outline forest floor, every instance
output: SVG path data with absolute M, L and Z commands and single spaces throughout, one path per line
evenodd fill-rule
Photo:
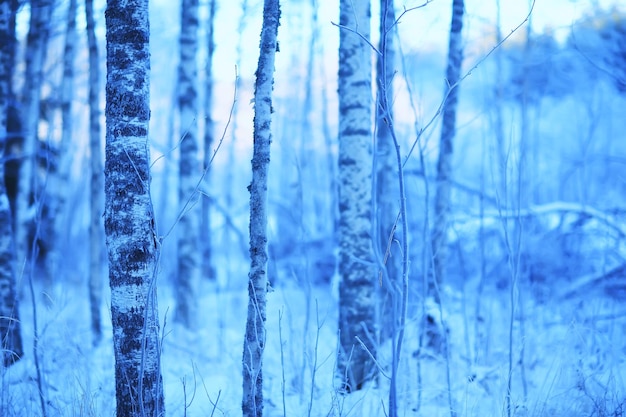
M 400 416 L 450 416 L 450 404 L 458 416 L 507 416 L 507 392 L 510 383 L 511 416 L 621 416 L 626 414 L 626 312 L 623 303 L 604 295 L 540 302 L 517 290 L 512 322 L 509 289 L 485 291 L 480 300 L 480 318 L 476 320 L 476 286 L 470 282 L 462 289 L 445 291 L 442 311 L 432 311 L 438 318 L 440 312 L 449 330 L 449 355 L 418 349 L 421 306 L 409 311 L 404 351 L 400 363 L 398 389 Z M 312 287 L 309 292 L 290 284 L 276 288 L 268 297 L 267 346 L 264 358 L 265 416 L 387 416 L 389 362 L 389 342 L 379 346 L 378 361 L 382 371 L 377 381 L 350 395 L 340 394 L 335 377 L 337 328 L 337 300 L 327 286 Z M 203 283 L 198 330 L 186 331 L 169 318 L 175 302 L 167 288 L 159 291 L 160 316 L 164 338 L 162 361 L 167 416 L 241 416 L 241 356 L 247 304 L 246 291 L 219 289 L 215 283 Z M 39 359 L 43 385 L 42 392 L 49 416 L 113 416 L 115 404 L 114 364 L 108 308 L 103 305 L 104 337 L 98 347 L 92 349 L 86 289 L 57 290 L 52 306 L 37 305 Z M 26 298 L 20 308 L 26 357 L 1 375 L 0 416 L 42 416 L 32 349 L 34 340 L 32 303 Z

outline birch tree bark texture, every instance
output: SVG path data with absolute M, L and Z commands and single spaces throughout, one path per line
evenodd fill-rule
M 148 0 L 108 0 L 105 14 L 107 47 L 105 181 L 105 228 L 108 253 L 115 368 L 117 416 L 160 416 L 164 414 L 163 384 L 160 369 L 159 325 L 158 318 L 156 284 L 157 263 L 160 245 L 155 232 L 155 224 L 150 192 L 150 168 L 148 130 L 150 114 L 149 101 L 149 86 L 150 70 Z
M 194 290 L 200 277 L 201 267 L 201 249 L 199 245 L 200 225 L 200 208 L 197 184 L 201 177 L 201 168 L 198 151 L 198 113 L 197 68 L 196 60 L 198 39 L 198 0 L 182 0 L 181 7 L 180 59 L 178 73 L 178 99 L 181 132 L 179 171 L 179 208 L 181 215 L 178 226 L 178 265 L 176 290 L 176 306 L 174 318 L 188 328 L 192 327 L 196 312 L 196 301 Z
M 433 269 L 433 276 L 429 287 L 429 291 L 436 301 L 439 301 L 438 286 L 445 281 L 447 263 L 449 258 L 447 233 L 449 220 L 452 167 L 453 143 L 456 132 L 456 116 L 459 90 L 458 85 L 463 57 L 462 38 L 462 31 L 464 7 L 464 0 L 453 0 L 449 44 L 448 59 L 446 73 L 445 100 L 442 119 L 442 127 L 439 146 L 434 213 L 434 223 L 432 231 Z
M 249 297 L 243 351 L 243 387 L 242 410 L 244 417 L 261 417 L 263 413 L 263 379 L 262 364 L 266 338 L 266 296 L 268 283 L 267 278 L 267 202 L 268 170 L 270 159 L 271 127 L 273 76 L 275 64 L 275 57 L 278 47 L 277 38 L 280 15 L 280 5 L 278 0 L 265 0 L 264 5 L 259 58 L 257 67 L 254 100 L 254 138 L 252 168 L 252 181 L 248 188 L 250 192 L 250 258 L 251 262 L 248 285 L 248 293 Z
M 377 355 L 372 338 L 376 307 L 375 286 L 377 282 L 377 269 L 374 262 L 371 215 L 372 147 L 371 48 L 365 40 L 370 38 L 370 2 L 366 0 L 356 2 L 352 0 L 340 0 L 340 7 L 339 86 L 339 213 L 339 271 L 340 275 L 339 296 L 339 317 L 340 347 L 338 361 L 338 371 L 343 380 L 343 388 L 348 392 L 358 390 L 375 375 L 375 365 L 370 355 Z M 364 344 L 369 352 L 362 347 L 360 341 Z
M 15 249 L 13 237 L 11 211 L 4 181 L 4 162 L 0 162 L 0 169 L 0 347 L 2 354 L 2 366 L 7 367 L 18 361 L 23 354 L 16 287 L 15 264 Z M 0 158 L 4 157 L 4 150 L 7 140 L 7 121 L 8 101 L 10 94 L 10 88 L 12 64 L 11 42 L 16 42 L 10 30 L 10 16 L 11 12 L 9 2 L 0 2 Z

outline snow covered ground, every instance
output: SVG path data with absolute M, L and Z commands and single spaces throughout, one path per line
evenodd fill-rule
M 512 416 L 621 416 L 626 410 L 626 310 L 621 301 L 602 295 L 537 303 L 524 290 L 516 292 L 512 342 L 509 337 L 511 311 L 509 290 L 486 289 L 481 298 L 479 320 L 475 320 L 476 282 L 468 282 L 463 289 L 447 290 L 444 297 L 443 316 L 449 330 L 450 358 L 425 350 L 417 356 L 421 305 L 412 306 L 399 373 L 400 415 L 449 415 L 449 399 L 458 416 L 506 416 L 506 400 L 510 359 L 512 364 L 511 390 Z M 388 344 L 381 345 L 378 361 L 383 371 L 377 381 L 350 395 L 340 394 L 334 375 L 336 362 L 337 306 L 329 288 L 320 286 L 312 289 L 308 301 L 306 292 L 288 283 L 270 294 L 268 310 L 268 341 L 264 364 L 265 414 L 269 416 L 383 416 L 387 406 L 389 365 L 390 361 Z M 162 367 L 167 416 L 240 416 L 241 384 L 241 355 L 247 301 L 245 290 L 217 288 L 214 283 L 205 283 L 202 291 L 200 328 L 192 333 L 171 322 L 166 313 L 172 310 L 173 301 L 167 287 L 160 291 L 160 319 L 164 319 Z M 38 302 L 39 349 L 44 398 L 49 416 L 113 416 L 115 403 L 114 366 L 110 322 L 105 320 L 104 339 L 98 347 L 92 349 L 85 288 L 65 288 L 56 292 L 57 299 L 49 309 Z M 1 376 L 0 414 L 5 417 L 42 415 L 32 351 L 33 331 L 31 303 L 26 299 L 21 305 L 26 357 Z

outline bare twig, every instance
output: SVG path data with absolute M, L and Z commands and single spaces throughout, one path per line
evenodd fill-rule
M 192 209 L 195 203 L 191 203 L 196 193 L 200 193 L 204 194 L 200 189 L 202 183 L 213 163 L 214 159 L 222 145 L 232 119 L 237 100 L 237 81 L 233 91 L 233 99 L 228 118 L 221 137 L 216 148 L 215 148 L 207 166 L 204 169 L 200 177 L 192 194 L 188 196 L 183 207 L 180 211 L 177 218 L 167 231 L 163 236 L 159 236 L 159 240 L 161 241 L 170 235 L 181 219 L 188 211 Z M 239 75 L 235 74 L 237 80 Z M 184 136 L 181 141 L 184 139 Z
M 390 379 L 392 378 L 388 375 L 388 374 L 384 372 L 384 368 L 380 364 L 366 345 L 358 336 L 355 336 L 355 338 L 361 347 L 361 348 L 365 350 L 372 360 L 377 367 L 379 371 L 385 378 Z
M 316 334 L 314 350 L 314 355 L 313 362 L 311 370 L 311 381 L 310 394 L 308 408 L 308 417 L 311 417 L 311 413 L 313 404 L 313 399 L 315 388 L 315 381 L 317 370 L 318 355 L 319 339 L 320 334 L 321 326 L 319 318 L 319 310 L 318 301 L 316 298 L 315 302 L 316 308 Z
M 282 333 L 282 320 L 283 314 L 282 309 L 278 311 L 279 325 L 279 335 L 280 351 L 281 373 L 281 390 L 283 409 L 283 417 L 287 417 L 286 408 L 285 390 L 286 388 L 285 370 L 284 353 Z

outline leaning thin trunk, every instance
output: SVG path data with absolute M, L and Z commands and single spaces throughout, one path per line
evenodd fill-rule
M 102 166 L 100 112 L 100 96 L 99 92 L 100 78 L 99 57 L 97 41 L 95 33 L 95 22 L 93 12 L 93 0 L 85 0 L 85 11 L 87 26 L 87 33 L 89 49 L 89 93 L 90 127 L 91 177 L 90 186 L 90 224 L 89 228 L 90 242 L 90 263 L 89 286 L 89 296 L 91 316 L 91 324 L 94 344 L 98 343 L 102 336 L 100 309 L 102 297 L 102 266 L 101 262 L 102 244 L 102 211 L 104 207 L 103 180 Z
M 371 51 L 370 46 L 363 40 L 370 37 L 370 2 L 366 0 L 356 2 L 352 0 L 340 0 L 340 25 L 346 28 L 340 30 L 339 63 L 339 210 L 339 272 L 341 279 L 339 289 L 339 316 L 340 348 L 338 360 L 338 370 L 343 380 L 343 388 L 348 391 L 359 390 L 376 375 L 376 369 L 372 356 L 377 355 L 373 338 L 375 321 L 377 273 L 372 246 L 372 148 Z
M 13 238 L 11 212 L 4 181 L 4 162 L 0 162 L 0 169 L 0 347 L 2 354 L 2 366 L 7 367 L 20 360 L 23 354 L 16 286 L 15 263 L 15 250 Z M 0 159 L 4 158 L 4 147 L 7 130 L 7 117 L 8 101 L 10 94 L 11 72 L 13 67 L 12 62 L 11 43 L 7 40 L 14 40 L 10 26 L 10 6 L 8 2 L 0 2 L 0 39 L 6 40 L 0 44 L 0 139 Z
M 180 126 L 179 199 L 180 220 L 178 226 L 178 267 L 176 289 L 176 307 L 174 318 L 186 327 L 193 327 L 196 314 L 196 297 L 194 291 L 201 274 L 201 249 L 199 245 L 200 220 L 198 182 L 201 178 L 200 165 L 198 158 L 198 109 L 196 60 L 198 39 L 198 0 L 183 0 L 181 7 L 180 58 L 178 74 L 178 102 L 180 114 Z
M 266 339 L 266 318 L 267 266 L 267 202 L 268 170 L 270 159 L 272 97 L 274 67 L 280 12 L 279 0 L 264 0 L 263 23 L 254 99 L 255 104 L 253 156 L 252 163 L 252 181 L 249 187 L 250 195 L 250 254 L 251 262 L 248 286 L 249 297 L 243 353 L 243 388 L 242 409 L 244 417 L 261 417 L 263 413 L 263 385 L 262 362 Z
M 456 118 L 458 98 L 458 85 L 463 57 L 462 40 L 461 34 L 462 30 L 464 7 L 464 0 L 453 0 L 453 6 L 446 77 L 445 99 L 442 122 L 442 127 L 439 148 L 439 157 L 437 165 L 437 179 L 434 212 L 434 224 L 432 234 L 433 260 L 433 277 L 430 290 L 435 300 L 439 300 L 438 286 L 446 280 L 446 266 L 449 259 L 447 236 L 450 208 L 450 199 L 452 168 L 453 142 L 456 132 Z
M 105 212 L 105 228 L 109 262 L 109 276 L 111 291 L 111 313 L 114 345 L 117 412 L 118 417 L 160 416 L 164 414 L 163 384 L 160 369 L 159 327 L 156 288 L 156 276 L 160 245 L 155 228 L 155 222 L 150 190 L 150 166 L 148 132 L 150 114 L 149 99 L 150 70 L 148 0 L 108 0 L 106 13 L 107 61 L 106 105 Z

